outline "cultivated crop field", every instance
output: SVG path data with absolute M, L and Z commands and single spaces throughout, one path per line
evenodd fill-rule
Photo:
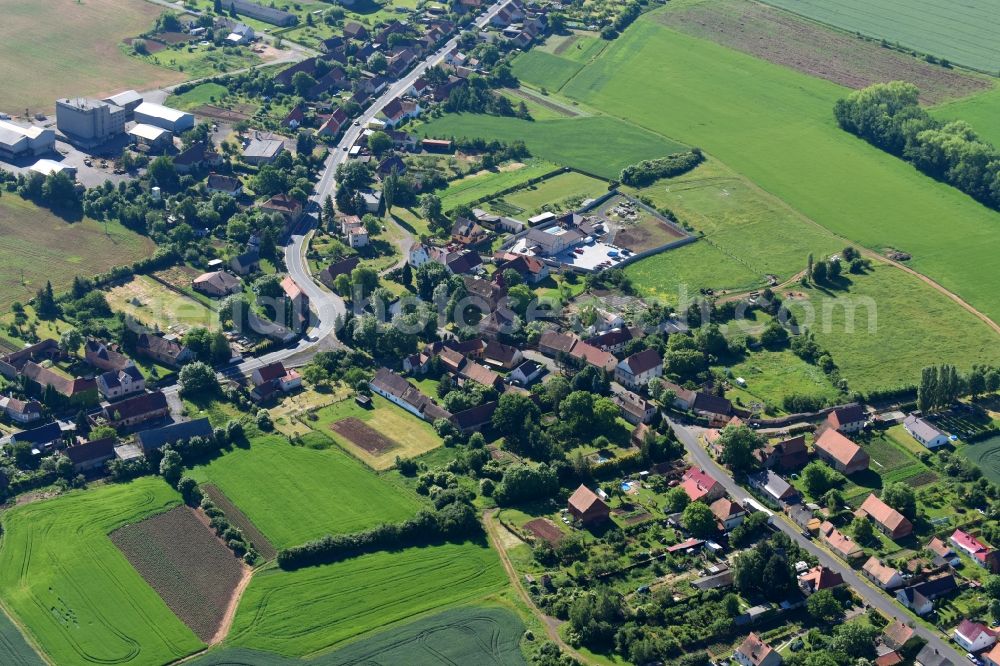
M 257 572 L 242 598 L 229 638 L 229 644 L 293 656 L 306 656 L 332 647 L 346 640 L 431 610 L 483 597 L 501 588 L 507 580 L 495 554 L 485 545 L 464 543 L 373 553 L 337 563 L 287 572 L 274 568 Z
M 768 194 L 715 159 L 711 157 L 689 173 L 632 192 L 649 198 L 658 207 L 670 209 L 682 221 L 704 236 L 695 243 L 644 259 L 625 268 L 640 289 L 648 294 L 674 299 L 683 284 L 691 295 L 706 287 L 721 291 L 745 289 L 767 285 L 766 276 L 772 274 L 782 281 L 805 269 L 804 258 L 811 252 L 819 256 L 843 249 L 844 243 L 828 231 L 809 222 L 779 199 Z
M 478 114 L 447 115 L 422 125 L 418 131 L 426 137 L 477 137 L 507 141 L 523 140 L 534 156 L 608 179 L 617 178 L 624 167 L 643 160 L 657 158 L 684 150 L 685 146 L 632 124 L 604 116 L 594 116 L 535 121 Z
M 119 50 L 117 45 L 123 38 L 147 30 L 163 9 L 142 0 L 88 0 L 82 3 L 71 0 L 46 0 L 42 2 L 25 2 L 21 0 L 0 0 L 0 13 L 4 18 L 0 23 L 0 80 L 4 80 L 3 111 L 22 114 L 26 107 L 34 111 L 54 108 L 56 98 L 86 96 L 100 98 L 128 88 L 149 89 L 183 80 L 184 75 L 129 58 Z
M 975 316 L 957 307 L 951 300 L 893 267 L 880 265 L 868 274 L 847 276 L 851 282 L 846 289 L 827 293 L 799 287 L 781 292 L 784 301 L 799 322 L 815 335 L 817 342 L 830 352 L 851 390 L 866 392 L 874 388 L 916 384 L 923 367 L 939 363 L 951 363 L 965 369 L 976 363 L 994 364 L 1000 361 L 1000 353 L 991 330 Z
M 254 438 L 249 448 L 236 448 L 207 464 L 193 469 L 190 475 L 200 482 L 209 482 L 217 486 L 279 550 L 330 534 L 358 531 L 383 522 L 395 522 L 412 517 L 420 506 L 416 497 L 404 494 L 337 447 L 321 450 L 289 445 L 284 437 L 272 435 Z
M 468 205 L 495 192 L 517 186 L 530 180 L 557 170 L 559 166 L 543 160 L 532 159 L 524 163 L 514 163 L 493 171 L 482 171 L 450 182 L 448 188 L 441 193 L 442 209 L 447 211 L 461 205 Z
M 960 454 L 979 466 L 985 477 L 996 483 L 1000 483 L 1000 435 L 972 444 L 966 445 L 960 449 Z
M 395 457 L 410 458 L 423 454 L 441 445 L 441 440 L 431 426 L 379 396 L 372 396 L 373 409 L 363 409 L 351 400 L 345 400 L 316 411 L 317 421 L 305 421 L 317 431 L 330 436 L 347 451 L 375 469 L 382 470 L 390 468 L 394 463 Z M 336 424 L 348 418 L 356 419 L 379 433 L 386 435 L 396 446 L 380 453 L 367 450 L 339 432 Z
M 244 565 L 197 515 L 189 506 L 180 506 L 166 512 L 120 528 L 111 533 L 111 539 L 128 560 L 178 617 L 204 642 L 210 643 L 220 629 L 227 609 L 244 573 Z
M 44 666 L 45 662 L 41 658 L 30 646 L 9 617 L 0 611 L 0 663 L 12 666 Z
M 808 217 L 836 233 L 874 248 L 895 247 L 912 254 L 911 267 L 933 278 L 996 319 L 1000 319 L 1000 273 L 981 270 L 992 261 L 993 248 L 1000 239 L 1000 213 L 990 211 L 953 188 L 922 175 L 910 165 L 844 133 L 834 122 L 832 108 L 847 89 L 663 27 L 657 20 L 661 9 L 641 18 L 565 87 L 562 93 L 599 110 L 621 116 L 650 129 L 700 147 Z
M 158 477 L 145 477 L 124 485 L 107 485 L 21 506 L 4 513 L 4 540 L 0 552 L 0 595 L 21 624 L 30 628 L 31 635 L 55 664 L 165 663 L 195 652 L 203 643 L 175 615 L 108 538 L 108 534 L 126 524 L 135 523 L 176 506 L 181 497 Z
M 13 301 L 25 302 L 50 279 L 56 292 L 67 289 L 75 276 L 99 274 L 116 265 L 126 265 L 151 254 L 154 248 L 153 242 L 113 222 L 108 222 L 106 236 L 104 225 L 88 218 L 70 224 L 12 193 L 5 193 L 0 199 L 0 290 L 0 308 L 6 311 Z
M 943 4 L 934 0 L 843 0 L 833 3 L 822 0 L 764 0 L 768 3 L 836 27 L 893 42 L 973 68 L 993 73 L 1000 71 L 1000 42 L 995 38 L 1000 32 L 1000 20 L 995 3 L 985 0 L 971 0 L 967 2 Z
M 874 83 L 901 80 L 909 81 L 920 88 L 923 102 L 934 103 L 967 95 L 990 88 L 987 78 L 931 64 L 915 57 L 882 47 L 878 44 L 841 31 L 831 29 L 791 13 L 747 0 L 682 0 L 669 3 L 669 10 L 656 16 L 666 24 L 697 37 L 704 38 L 777 64 L 851 88 L 863 88 Z

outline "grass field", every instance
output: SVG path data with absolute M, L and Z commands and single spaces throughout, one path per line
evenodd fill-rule
M 103 272 L 113 266 L 129 264 L 152 253 L 155 245 L 148 239 L 138 235 L 115 222 L 107 222 L 107 236 L 103 225 L 88 218 L 71 224 L 11 193 L 4 193 L 0 198 L 0 277 L 0 308 L 5 312 L 13 301 L 27 302 L 49 279 L 58 293 L 70 286 L 74 277 L 80 275 L 88 276 Z
M 995 483 L 1000 483 L 1000 435 L 961 448 L 959 453 L 979 466 L 985 476 Z
M 283 437 L 273 435 L 254 438 L 249 448 L 237 448 L 205 465 L 192 469 L 191 474 L 197 481 L 214 483 L 278 549 L 300 544 L 327 534 L 359 531 L 383 522 L 392 522 L 410 518 L 420 508 L 417 499 L 399 492 L 357 461 L 334 446 L 324 450 L 289 445 Z
M 964 120 L 970 124 L 979 136 L 996 146 L 1000 146 L 1000 87 L 995 86 L 988 91 L 953 102 L 935 107 L 929 111 L 934 117 L 944 120 Z
M 317 421 L 307 421 L 316 431 L 334 439 L 343 448 L 375 469 L 382 470 L 387 469 L 393 465 L 396 457 L 409 458 L 423 454 L 441 445 L 441 440 L 431 426 L 379 396 L 374 395 L 372 409 L 361 408 L 353 400 L 348 399 L 316 411 Z M 397 445 L 382 455 L 372 455 L 333 431 L 331 427 L 334 423 L 351 417 L 361 420 L 370 427 L 386 435 Z
M 214 48 L 210 50 L 206 47 L 197 46 L 185 47 L 179 49 L 169 48 L 147 56 L 141 56 L 133 53 L 131 57 L 137 60 L 184 73 L 185 77 L 191 79 L 198 79 L 253 66 L 262 62 L 261 58 L 246 48 L 240 48 L 235 52 L 225 53 L 222 48 Z
M 591 35 L 574 34 L 558 35 L 550 38 L 542 45 L 520 55 L 514 60 L 512 68 L 514 75 L 522 82 L 535 88 L 555 92 L 560 89 L 588 63 L 598 56 L 608 43 L 604 39 Z
M 56 98 L 82 96 L 99 98 L 128 88 L 149 89 L 183 80 L 183 75 L 130 58 L 117 48 L 123 38 L 146 31 L 163 9 L 142 0 L 88 0 L 82 3 L 71 0 L 46 0 L 42 2 L 24 2 L 20 0 L 0 0 L 0 12 L 5 18 L 0 24 L 0 77 L 4 82 L 3 111 L 22 114 L 25 108 L 33 110 L 54 109 Z
M 737 376 L 746 379 L 746 386 L 732 390 L 733 395 L 726 394 L 731 399 L 738 397 L 745 404 L 749 404 L 749 399 L 780 407 L 784 398 L 789 395 L 806 395 L 832 399 L 839 394 L 821 369 L 802 360 L 789 351 L 765 351 L 750 354 L 742 361 L 729 367 L 734 383 Z
M 292 656 L 304 656 L 328 649 L 344 641 L 435 609 L 483 597 L 504 587 L 506 577 L 495 554 L 485 545 L 465 543 L 375 553 L 332 564 L 287 572 L 272 568 L 257 573 L 242 597 L 228 641 L 229 645 L 246 647 Z
M 4 541 L 0 554 L 0 596 L 55 664 L 144 664 L 169 662 L 196 651 L 202 644 L 173 613 L 106 536 L 119 527 L 165 511 L 180 502 L 180 496 L 158 477 L 146 477 L 125 485 L 110 485 L 18 507 L 4 514 Z
M 8 616 L 0 610 L 0 663 L 12 666 L 44 666 L 45 662 L 31 647 Z
M 450 182 L 448 188 L 440 194 L 443 210 L 447 211 L 461 205 L 467 205 L 501 190 L 519 185 L 527 181 L 557 170 L 559 166 L 539 159 L 532 159 L 521 165 L 509 165 L 496 171 L 481 171 Z
M 997 13 L 995 3 L 983 0 L 942 5 L 934 0 L 842 0 L 834 4 L 823 0 L 764 0 L 769 4 L 798 13 L 812 19 L 850 31 L 882 39 L 959 63 L 966 66 L 995 74 L 1000 68 L 1000 42 L 995 38 L 1000 31 L 1000 17 Z
M 534 156 L 608 179 L 617 178 L 624 167 L 642 160 L 657 158 L 686 149 L 683 145 L 626 122 L 614 118 L 597 116 L 538 121 L 474 114 L 447 115 L 423 125 L 416 131 L 430 137 L 478 137 L 508 141 L 523 140 Z
M 502 200 L 523 210 L 523 217 L 529 217 L 540 213 L 545 205 L 555 206 L 561 209 L 577 208 L 582 201 L 588 198 L 596 198 L 608 192 L 607 182 L 576 172 L 566 172 L 503 196 Z
M 219 327 L 218 316 L 214 311 L 199 301 L 174 291 L 147 275 L 138 275 L 127 283 L 113 288 L 107 293 L 107 301 L 114 310 L 123 312 L 149 327 L 157 326 L 163 331 L 180 332 L 196 327 L 205 327 L 213 330 Z
M 165 102 L 167 106 L 182 110 L 191 110 L 207 104 L 215 104 L 222 100 L 228 93 L 228 89 L 221 84 L 209 82 L 198 85 L 182 94 L 171 94 Z
M 799 322 L 814 333 L 819 344 L 829 351 L 851 389 L 865 392 L 875 388 L 918 383 L 922 367 L 939 363 L 952 363 L 963 369 L 977 363 L 996 364 L 1000 359 L 1000 353 L 991 331 L 979 320 L 945 297 L 895 268 L 881 265 L 866 275 L 850 275 L 851 284 L 847 290 L 824 293 L 816 289 L 793 288 L 794 296 L 783 295 L 786 304 Z M 850 307 L 854 308 L 853 317 L 849 312 Z
M 810 223 L 779 199 L 763 191 L 715 159 L 709 159 L 694 170 L 680 177 L 663 181 L 633 192 L 650 198 L 656 206 L 670 209 L 683 222 L 705 236 L 696 243 L 645 259 L 626 268 L 644 292 L 668 298 L 675 298 L 682 283 L 691 294 L 706 286 L 719 290 L 745 289 L 767 285 L 766 276 L 772 274 L 783 280 L 805 269 L 803 258 L 812 252 L 819 256 L 843 249 L 843 242 L 827 231 Z
M 836 126 L 831 109 L 846 89 L 668 29 L 658 23 L 659 10 L 641 18 L 564 88 L 563 93 L 601 111 L 628 118 L 633 123 L 698 146 L 810 218 L 837 233 L 874 248 L 897 247 L 914 255 L 910 264 L 1000 320 L 1000 273 L 982 271 L 1000 237 L 1000 213 L 988 210 L 955 189 L 920 174 L 912 166 L 846 134 Z

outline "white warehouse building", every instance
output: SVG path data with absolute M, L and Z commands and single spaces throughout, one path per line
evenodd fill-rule
M 171 131 L 176 135 L 195 127 L 195 119 L 192 114 L 149 102 L 144 102 L 135 108 L 134 118 L 137 123 L 151 125 Z
M 32 126 L 26 127 L 10 122 L 0 120 L 0 157 L 7 159 L 14 159 L 22 156 L 31 155 L 37 156 L 53 151 L 55 142 L 55 132 L 51 129 Z

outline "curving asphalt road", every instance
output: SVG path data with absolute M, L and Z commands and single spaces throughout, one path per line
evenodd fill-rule
M 869 605 L 876 608 L 887 616 L 913 625 L 916 633 L 941 654 L 958 666 L 967 662 L 965 657 L 937 633 L 916 622 L 891 598 L 864 579 L 851 567 L 803 535 L 800 530 L 781 514 L 775 517 L 774 525 L 793 539 L 804 549 L 816 557 L 821 564 L 840 573 L 846 583 Z M 671 421 L 670 426 L 689 454 L 693 463 L 705 470 L 722 484 L 731 497 L 742 503 L 750 494 L 737 484 L 729 472 L 718 464 L 698 442 L 696 434 L 690 429 Z

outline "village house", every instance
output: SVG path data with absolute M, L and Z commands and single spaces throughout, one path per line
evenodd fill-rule
M 995 551 L 982 541 L 974 536 L 958 528 L 950 537 L 950 542 L 956 546 L 959 550 L 967 554 L 978 565 L 996 574 L 1000 570 L 1000 559 Z
M 672 382 L 664 381 L 665 389 L 672 392 L 674 396 L 673 404 L 677 408 L 684 411 L 690 411 L 699 416 L 707 419 L 711 427 L 718 427 L 726 425 L 732 417 L 733 411 L 732 404 L 728 399 L 701 391 L 694 391 L 686 389 Z
M 724 487 L 708 473 L 699 468 L 692 467 L 685 472 L 680 485 L 685 491 L 691 501 L 702 501 L 709 504 L 723 496 L 725 492 Z
M 261 367 L 253 371 L 252 376 L 254 387 L 250 393 L 252 399 L 256 402 L 260 403 L 268 401 L 278 393 L 288 393 L 302 386 L 302 377 L 295 369 L 286 369 L 281 361 L 277 361 Z
M 260 258 L 258 249 L 251 249 L 233 258 L 230 263 L 230 267 L 237 275 L 244 276 L 260 271 Z
M 96 380 L 78 377 L 70 378 L 48 368 L 39 365 L 32 361 L 28 361 L 21 369 L 20 376 L 32 383 L 40 395 L 49 386 L 57 393 L 68 400 L 71 404 L 79 406 L 91 405 L 97 402 L 98 396 Z
M 73 463 L 74 469 L 77 473 L 85 473 L 92 470 L 101 468 L 105 463 L 115 457 L 115 447 L 118 438 L 108 437 L 68 447 L 62 453 Z
M 261 166 L 274 163 L 278 157 L 285 149 L 283 141 L 275 139 L 253 139 L 243 150 L 242 158 L 248 164 L 256 166 Z
M 844 584 L 843 578 L 840 573 L 821 565 L 817 565 L 798 577 L 798 583 L 801 590 L 807 597 L 816 592 L 837 587 Z
M 781 506 L 797 503 L 802 499 L 799 492 L 785 479 L 769 469 L 751 476 L 749 480 L 751 485 L 759 490 Z
M 359 217 L 355 215 L 346 215 L 340 218 L 340 228 L 342 236 L 346 238 L 350 247 L 355 248 L 366 247 L 369 243 L 369 236 L 368 229 Z
M 458 217 L 452 227 L 451 232 L 451 240 L 454 242 L 464 246 L 475 246 L 488 240 L 490 236 L 488 232 L 476 222 L 463 217 Z
M 222 193 L 236 198 L 242 195 L 243 189 L 241 181 L 237 178 L 215 173 L 210 173 L 207 179 L 206 189 L 209 194 Z
M 782 662 L 782 658 L 778 652 L 772 648 L 755 633 L 751 632 L 739 647 L 733 655 L 737 662 L 743 666 L 780 666 Z
M 290 229 L 301 219 L 304 209 L 303 204 L 291 197 L 285 194 L 276 194 L 260 205 L 260 210 L 265 213 L 281 215 L 285 220 L 285 226 L 286 230 Z
M 450 419 L 451 413 L 435 404 L 432 400 L 421 392 L 404 378 L 386 368 L 380 368 L 375 374 L 369 385 L 372 391 L 407 411 L 428 422 L 433 422 L 439 418 Z
M 89 339 L 85 342 L 84 349 L 84 357 L 86 362 L 93 367 L 103 371 L 115 371 L 123 369 L 133 363 L 126 355 L 121 353 L 117 345 L 108 345 L 98 340 L 93 339 Z
M 165 417 L 169 414 L 169 407 L 165 395 L 160 391 L 140 394 L 105 407 L 102 413 L 108 424 L 115 428 L 128 427 Z
M 23 401 L 12 397 L 0 395 L 0 412 L 5 413 L 11 420 L 20 425 L 24 425 L 29 424 L 41 418 L 42 414 L 42 404 L 34 400 Z
M 472 305 L 480 309 L 484 314 L 495 310 L 501 303 L 506 293 L 501 283 L 503 278 L 495 278 L 491 281 L 479 277 L 462 275 L 462 278 Z
M 937 599 L 955 592 L 959 588 L 953 574 L 948 573 L 896 591 L 896 599 L 904 606 L 912 610 L 919 616 L 923 616 L 933 611 L 933 602 Z
M 617 354 L 622 352 L 626 344 L 631 341 L 642 337 L 642 332 L 640 328 L 623 327 L 611 329 L 594 336 L 586 340 L 586 342 L 606 352 Z
M 524 387 L 528 386 L 541 376 L 545 372 L 545 367 L 533 360 L 528 359 L 524 361 L 513 370 L 508 377 L 509 382 L 514 385 Z
M 344 126 L 349 123 L 349 117 L 343 109 L 338 107 L 328 116 L 322 121 L 317 132 L 318 135 L 325 138 L 334 138 L 339 135 Z
M 182 365 L 194 360 L 194 355 L 189 348 L 172 339 L 167 339 L 159 335 L 143 333 L 138 336 L 136 347 L 137 355 L 150 359 L 160 364 L 173 368 L 178 368 Z
M 920 650 L 914 659 L 915 666 L 957 666 L 929 644 L 927 644 Z
M 305 331 L 309 324 L 310 318 L 310 301 L 308 296 L 294 280 L 289 274 L 282 280 L 281 285 L 283 292 L 291 307 L 291 311 L 289 319 L 287 323 L 290 328 L 296 332 L 301 334 Z
M 568 500 L 567 508 L 571 516 L 585 525 L 592 525 L 607 521 L 610 517 L 610 507 L 585 485 L 581 485 Z
M 828 425 L 832 428 L 843 433 L 852 433 L 861 431 L 865 426 L 867 419 L 865 412 L 862 406 L 857 404 L 853 404 L 832 410 L 828 415 L 826 420 Z
M 821 522 L 814 514 L 814 505 L 799 504 L 786 505 L 785 510 L 786 515 L 800 528 L 812 534 L 816 534 L 819 530 Z
M 862 567 L 862 573 L 870 580 L 884 590 L 891 590 L 902 586 L 904 583 L 902 572 L 898 570 L 886 565 L 876 557 L 872 555 Z
M 985 666 L 1000 666 L 1000 643 L 996 643 L 990 651 L 981 655 Z
M 27 444 L 31 446 L 34 453 L 39 454 L 62 448 L 64 438 L 64 434 L 58 422 L 52 422 L 18 432 L 10 436 L 10 442 L 16 444 Z
M 380 161 L 376 168 L 376 172 L 382 180 L 394 173 L 400 176 L 404 175 L 407 170 L 407 166 L 403 159 L 397 155 L 389 155 Z
M 113 370 L 98 375 L 96 379 L 98 390 L 103 397 L 108 400 L 116 400 L 145 391 L 146 385 L 145 378 L 136 366 L 131 364 L 120 370 Z
M 385 105 L 378 115 L 378 119 L 382 121 L 387 128 L 394 128 L 408 120 L 419 116 L 422 110 L 418 101 L 410 98 L 398 98 L 398 96 Z
M 864 550 L 854 541 L 848 536 L 842 533 L 830 521 L 824 521 L 821 525 L 819 530 L 820 534 L 824 541 L 833 551 L 846 560 L 850 561 L 864 556 Z
M 803 466 L 808 462 L 809 456 L 805 441 L 805 437 L 801 435 L 775 443 L 769 443 L 763 447 L 754 451 L 754 455 L 763 466 L 768 469 L 775 468 L 781 470 L 795 470 Z
M 916 634 L 913 628 L 909 626 L 900 620 L 896 620 L 886 627 L 883 631 L 881 638 L 882 643 L 894 650 L 903 650 L 914 638 Z
M 517 347 L 494 341 L 489 341 L 486 345 L 483 357 L 486 364 L 505 370 L 511 370 L 520 364 L 523 360 L 523 354 Z
M 499 401 L 490 401 L 478 406 L 453 414 L 450 421 L 458 430 L 464 434 L 470 434 L 473 432 L 480 431 L 491 423 L 493 415 L 499 405 Z
M 928 421 L 915 415 L 911 414 L 904 419 L 903 424 L 904 428 L 911 436 L 928 449 L 936 449 L 949 443 L 949 436 Z
M 208 167 L 216 167 L 223 163 L 223 156 L 206 142 L 199 141 L 193 144 L 173 158 L 174 169 L 179 173 L 185 174 Z
M 546 263 L 536 258 L 522 255 L 518 256 L 503 263 L 498 268 L 498 272 L 502 273 L 508 270 L 513 270 L 519 274 L 526 284 L 537 284 L 548 278 L 550 274 L 550 268 Z
M 319 276 L 322 283 L 328 287 L 332 288 L 336 279 L 341 275 L 346 275 L 350 276 L 351 272 L 360 264 L 360 257 L 352 256 L 331 264 L 320 272 Z
M 960 565 L 960 560 L 953 549 L 944 541 L 937 537 L 933 537 L 926 545 L 927 550 L 934 554 L 935 558 L 939 558 L 955 566 Z
M 855 514 L 857 516 L 868 516 L 873 520 L 880 531 L 893 540 L 897 540 L 911 534 L 913 530 L 913 524 L 899 512 L 886 504 L 873 494 L 869 494 Z
M 647 349 L 630 356 L 618 363 L 615 370 L 615 380 L 628 388 L 635 389 L 647 387 L 651 379 L 661 377 L 663 373 L 663 362 L 659 353 L 654 349 Z
M 839 472 L 848 475 L 868 469 L 870 461 L 869 454 L 856 444 L 841 434 L 833 427 L 826 427 L 815 441 L 815 452 L 819 458 L 830 465 Z
M 614 372 L 619 360 L 612 355 L 582 341 L 578 340 L 570 352 L 570 357 L 580 362 L 582 362 L 610 373 Z
M 739 504 L 726 497 L 723 497 L 710 503 L 710 508 L 722 529 L 727 533 L 742 523 L 747 514 L 746 510 Z
M 202 418 L 171 424 L 156 428 L 142 431 L 136 434 L 136 440 L 143 453 L 147 454 L 166 445 L 189 440 L 195 437 L 209 439 L 213 437 L 213 430 L 208 418 Z
M 953 633 L 954 639 L 962 648 L 971 653 L 976 653 L 993 645 L 997 642 L 997 632 L 993 631 L 984 624 L 972 621 L 967 619 L 963 619 L 956 628 Z
M 643 423 L 649 424 L 656 415 L 658 408 L 654 403 L 633 392 L 626 391 L 615 395 L 614 400 L 621 410 L 623 418 L 631 424 L 636 425 Z
M 192 280 L 192 287 L 194 290 L 214 298 L 220 298 L 242 290 L 242 282 L 236 277 L 224 271 L 214 271 L 201 274 Z

